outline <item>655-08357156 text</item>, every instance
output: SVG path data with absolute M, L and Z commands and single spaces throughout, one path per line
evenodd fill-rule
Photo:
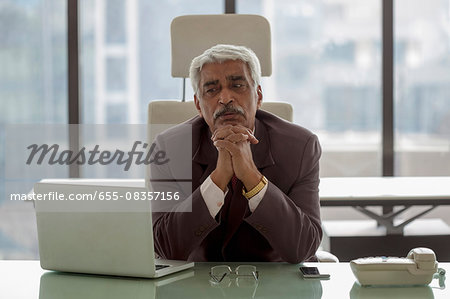
M 119 200 L 136 201 L 145 201 L 143 200 L 152 201 L 177 201 L 181 198 L 179 192 L 163 191 L 165 192 L 149 191 L 129 191 L 125 192 L 111 191 L 98 191 L 86 193 L 73 193 L 67 194 L 55 191 L 53 191 L 46 193 L 34 193 L 32 192 L 25 194 L 14 193 L 16 194 L 10 194 L 10 201 L 16 201 L 20 200 L 25 201 L 29 200 L 48 201 L 97 201 L 95 200 L 104 201 L 115 201 Z

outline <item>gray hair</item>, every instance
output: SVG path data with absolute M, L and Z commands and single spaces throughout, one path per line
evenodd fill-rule
M 194 94 L 197 94 L 199 87 L 200 75 L 203 65 L 210 63 L 221 63 L 230 60 L 240 60 L 244 62 L 248 65 L 255 89 L 255 91 L 260 84 L 261 74 L 261 68 L 259 60 L 255 53 L 248 47 L 220 44 L 207 49 L 203 54 L 194 58 L 191 63 L 189 74 Z

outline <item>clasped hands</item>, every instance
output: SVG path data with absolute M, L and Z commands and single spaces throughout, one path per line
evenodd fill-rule
M 211 178 L 215 184 L 225 192 L 228 183 L 234 175 L 243 182 L 246 189 L 250 190 L 260 182 L 262 175 L 258 170 L 253 160 L 250 145 L 259 143 L 258 140 L 249 129 L 241 125 L 227 125 L 218 128 L 214 131 L 211 138 L 218 151 L 218 158 L 216 168 L 211 174 Z

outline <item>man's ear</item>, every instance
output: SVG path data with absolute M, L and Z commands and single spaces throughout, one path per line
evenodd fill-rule
M 202 117 L 203 117 L 199 102 L 199 100 L 196 95 L 195 93 L 194 95 L 194 103 L 198 112 L 201 118 Z
M 257 108 L 259 109 L 261 107 L 263 98 L 262 89 L 260 85 L 257 88 Z

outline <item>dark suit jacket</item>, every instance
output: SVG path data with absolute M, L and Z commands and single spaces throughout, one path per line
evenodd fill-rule
M 155 249 L 162 258 L 196 261 L 282 261 L 294 263 L 304 261 L 314 256 L 322 237 L 320 217 L 318 189 L 319 181 L 319 161 L 321 150 L 317 137 L 309 131 L 301 127 L 283 120 L 259 109 L 256 115 L 255 134 L 260 143 L 251 146 L 254 161 L 259 170 L 269 181 L 266 193 L 254 212 L 250 213 L 247 201 L 240 191 L 234 192 L 230 189 L 225 199 L 224 206 L 215 218 L 211 217 L 200 191 L 200 186 L 215 168 L 218 154 L 210 139 L 211 134 L 206 123 L 198 116 L 161 134 L 157 139 L 158 148 L 169 152 L 173 149 L 183 147 L 176 141 L 192 127 L 192 162 L 192 191 L 190 199 L 176 205 L 171 212 L 153 213 L 153 221 Z M 152 178 L 170 178 L 176 171 L 152 164 Z M 192 204 L 192 212 L 184 212 L 189 204 Z M 243 189 L 240 181 L 237 190 Z M 185 163 L 180 161 L 177 165 Z

